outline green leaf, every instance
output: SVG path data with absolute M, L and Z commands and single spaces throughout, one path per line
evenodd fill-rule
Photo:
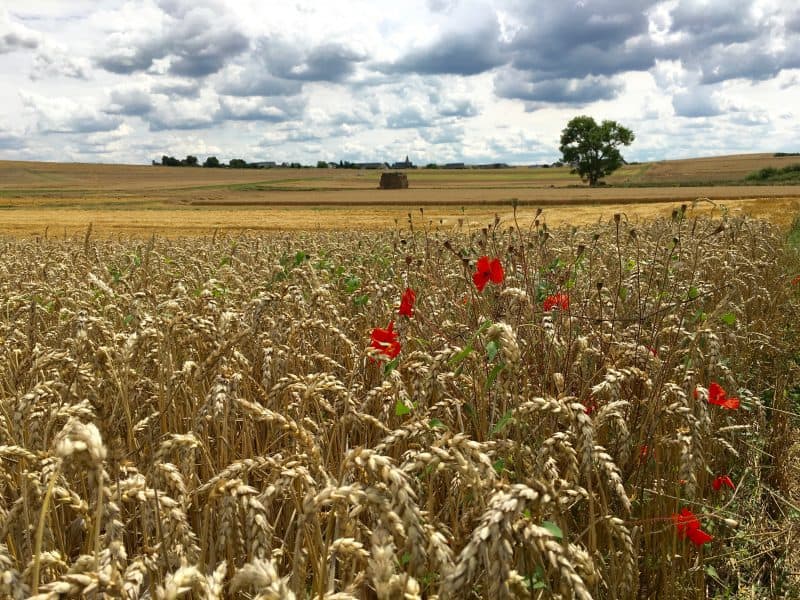
M 699 295 L 699 290 L 694 286 L 693 286 L 689 288 L 688 293 L 688 297 L 691 301 L 692 300 L 696 299 Z
M 490 372 L 487 378 L 486 387 L 487 390 L 493 385 L 497 377 L 502 370 L 506 367 L 505 363 L 501 363 L 494 366 Z
M 473 417 L 476 415 L 474 408 L 471 404 L 467 403 L 463 405 L 465 411 L 468 416 Z
M 719 581 L 719 576 L 714 566 L 712 565 L 708 565 L 705 570 L 706 574 L 710 577 L 714 579 Z
M 411 558 L 411 554 L 407 552 L 401 556 L 400 564 L 404 566 L 408 564 L 410 562 Z
M 481 325 L 478 330 L 473 337 L 473 338 L 481 334 L 494 324 L 491 320 L 485 320 Z
M 473 350 L 472 344 L 468 342 L 467 346 L 452 356 L 449 362 L 451 366 L 455 366 L 462 362 Z
M 487 354 L 488 361 L 490 362 L 494 359 L 497 354 L 499 347 L 497 343 L 493 340 L 488 342 L 486 346 Z
M 509 410 L 503 415 L 497 423 L 493 426 L 491 430 L 490 435 L 495 435 L 503 430 L 507 425 L 513 421 L 513 411 Z
M 501 458 L 496 461 L 492 465 L 494 469 L 497 473 L 500 476 L 505 468 L 505 460 Z
M 724 314 L 719 318 L 724 323 L 729 326 L 733 326 L 736 321 L 736 316 L 733 312 L 729 312 Z
M 620 299 L 624 302 L 627 298 L 628 294 L 628 289 L 624 287 L 620 287 L 618 291 L 618 295 Z
M 355 290 L 359 288 L 361 284 L 361 282 L 359 278 L 355 276 L 350 276 L 345 279 L 345 289 L 348 294 L 352 294 Z
M 363 295 L 356 296 L 353 298 L 353 302 L 355 306 L 362 306 L 366 304 L 369 300 L 369 294 L 365 294 Z
M 385 375 L 387 375 L 393 371 L 399 365 L 400 357 L 399 356 L 385 364 L 383 370 Z
M 446 429 L 447 428 L 445 424 L 439 419 L 435 418 L 431 418 L 433 419 L 430 419 L 428 425 L 432 428 L 442 428 Z
M 297 267 L 310 257 L 303 251 L 299 251 L 295 254 L 294 261 L 294 266 Z
M 559 526 L 555 523 L 551 521 L 543 521 L 542 526 L 550 532 L 552 536 L 560 540 L 564 539 L 563 538 L 563 533 Z
M 401 417 L 410 414 L 411 410 L 401 400 L 397 400 L 395 407 L 395 415 Z

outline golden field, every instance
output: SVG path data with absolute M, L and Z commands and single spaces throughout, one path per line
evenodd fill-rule
M 111 233 L 177 235 L 207 233 L 214 230 L 390 229 L 406 219 L 409 211 L 423 206 L 430 227 L 454 228 L 460 223 L 481 223 L 497 214 L 503 219 L 511 218 L 511 199 L 519 201 L 518 222 L 530 226 L 539 207 L 546 210 L 540 218 L 553 226 L 563 223 L 586 224 L 622 211 L 632 220 L 667 215 L 678 205 L 708 198 L 694 206 L 699 213 L 719 215 L 726 211 L 764 217 L 785 226 L 800 207 L 800 188 L 795 186 L 745 186 L 728 183 L 765 166 L 782 166 L 796 163 L 800 158 L 760 154 L 627 165 L 608 179 L 609 187 L 589 189 L 565 168 L 553 169 L 518 168 L 498 170 L 410 170 L 410 190 L 378 191 L 379 172 L 329 169 L 240 170 L 141 166 L 10 162 L 0 162 L 0 231 L 7 233 L 60 235 L 85 229 L 90 222 L 98 235 Z M 715 185 L 688 185 L 706 181 Z

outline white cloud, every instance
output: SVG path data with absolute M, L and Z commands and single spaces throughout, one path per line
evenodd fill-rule
M 275 160 L 397 160 L 408 154 L 417 162 L 468 160 L 530 163 L 556 160 L 559 132 L 575 113 L 616 119 L 633 128 L 638 139 L 624 155 L 632 160 L 698 153 L 771 150 L 793 146 L 800 134 L 800 44 L 800 11 L 792 0 L 649 0 L 631 4 L 625 0 L 535 3 L 512 0 L 408 0 L 401 5 L 387 0 L 352 0 L 346 3 L 194 0 L 73 0 L 14 4 L 0 10 L 0 100 L 6 126 L 0 128 L 0 158 L 58 158 L 147 162 L 163 153 L 255 158 L 267 150 Z

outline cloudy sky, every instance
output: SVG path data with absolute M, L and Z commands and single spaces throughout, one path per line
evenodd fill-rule
M 290 161 L 315 164 L 317 160 L 400 160 L 407 154 L 415 163 L 500 161 L 525 164 L 557 160 L 559 132 L 573 115 L 584 114 L 617 120 L 634 130 L 637 140 L 624 154 L 631 161 L 759 151 L 800 151 L 800 4 L 795 0 L 345 0 L 133 0 L 0 0 L 0 159 L 144 163 L 168 155 Z

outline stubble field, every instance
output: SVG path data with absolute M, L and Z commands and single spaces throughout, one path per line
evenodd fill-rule
M 695 209 L 716 217 L 728 212 L 767 218 L 785 227 L 791 223 L 791 215 L 800 210 L 800 186 L 745 186 L 738 183 L 746 174 L 766 166 L 780 167 L 798 162 L 798 157 L 774 157 L 765 154 L 627 165 L 607 180 L 612 187 L 591 189 L 578 185 L 580 181 L 565 168 L 543 169 L 519 168 L 491 170 L 410 170 L 411 188 L 399 191 L 378 191 L 379 172 L 329 169 L 290 169 L 244 170 L 134 166 L 0 162 L 0 232 L 23 234 L 75 235 L 92 223 L 95 234 L 158 235 L 176 236 L 247 230 L 260 231 L 324 229 L 392 229 L 412 210 L 423 207 L 431 228 L 453 229 L 459 223 L 481 223 L 496 215 L 510 219 L 512 198 L 519 202 L 518 221 L 527 227 L 536 219 L 536 208 L 547 209 L 540 219 L 551 225 L 591 223 L 622 211 L 632 220 L 668 216 L 678 205 L 707 197 Z

